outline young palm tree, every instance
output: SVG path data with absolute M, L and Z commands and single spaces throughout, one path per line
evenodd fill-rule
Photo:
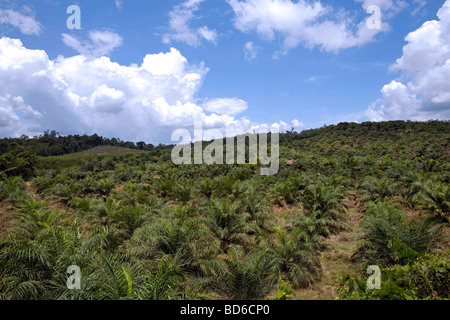
M 322 185 L 319 185 L 315 187 L 310 187 L 305 190 L 302 202 L 306 210 L 312 213 L 316 212 L 319 218 L 326 219 L 329 230 L 333 232 L 338 232 L 346 227 L 345 223 L 347 216 L 344 210 L 345 206 L 343 202 L 344 194 L 342 187 L 334 187 Z
M 115 224 L 118 228 L 122 230 L 129 236 L 131 236 L 135 230 L 141 226 L 146 222 L 150 220 L 150 213 L 152 212 L 143 206 L 134 206 L 132 207 L 123 207 L 119 210 L 113 211 L 109 214 L 107 218 L 109 223 Z
M 268 202 L 266 198 L 261 195 L 256 188 L 248 187 L 247 188 L 248 191 L 244 193 L 244 196 L 240 199 L 239 204 L 239 210 L 245 214 L 248 214 L 248 218 L 251 222 L 255 223 L 257 228 L 268 231 L 271 229 L 270 222 L 272 220 L 272 216 L 269 213 L 270 207 L 268 206 Z
M 193 185 L 193 181 L 189 179 L 184 179 L 179 182 L 177 182 L 175 187 L 174 194 L 175 199 L 184 203 L 188 202 L 191 198 L 192 191 Z
M 382 199 L 386 197 L 390 197 L 394 195 L 394 190 L 397 185 L 394 180 L 385 178 L 367 177 L 361 182 L 361 187 L 365 192 L 369 200 Z
M 331 174 L 333 175 L 325 176 L 321 176 L 321 181 L 324 185 L 333 187 L 337 188 L 342 187 L 347 187 L 351 185 L 352 184 L 352 180 L 350 178 L 343 176 L 339 174 Z
M 360 227 L 359 238 L 360 246 L 354 258 L 368 262 L 387 266 L 402 262 L 402 260 L 395 251 L 391 250 L 392 244 L 396 242 L 400 243 L 417 252 L 422 253 L 429 252 L 434 245 L 442 226 L 435 224 L 432 220 L 425 218 L 418 221 L 412 220 L 402 211 L 399 203 L 393 203 L 389 201 L 379 201 L 368 203 L 363 222 Z
M 19 203 L 22 199 L 26 198 L 27 194 L 25 190 L 25 185 L 23 179 L 19 177 L 9 177 L 4 181 L 0 181 L 0 201 L 6 201 L 13 204 Z
M 183 259 L 186 263 L 190 263 L 212 250 L 212 246 L 211 242 L 207 241 L 207 231 L 202 220 L 194 215 L 195 213 L 191 207 L 180 206 L 174 207 L 167 208 L 166 216 L 158 218 L 142 226 L 135 231 L 128 245 L 128 252 L 142 259 L 150 259 L 165 255 L 172 255 L 179 254 L 181 259 Z
M 433 215 L 443 220 L 443 221 L 450 222 L 450 188 L 448 184 L 437 182 L 439 183 L 426 183 L 420 193 L 419 200 L 419 206 L 427 211 Z
M 205 261 L 201 265 L 206 275 L 205 283 L 207 287 L 216 293 L 219 297 L 234 300 L 249 300 L 260 299 L 273 289 L 276 280 L 273 276 L 273 262 L 267 254 L 266 250 L 256 250 L 246 253 L 240 246 L 232 246 L 229 251 L 229 254 L 223 258 Z
M 299 287 L 311 284 L 319 279 L 322 273 L 319 255 L 320 243 L 317 238 L 309 236 L 310 231 L 301 227 L 296 227 L 290 232 L 283 228 L 277 226 L 276 231 L 276 242 L 272 244 L 270 250 L 276 269 L 280 276 L 291 283 L 295 287 Z
M 305 190 L 308 185 L 310 184 L 310 180 L 309 179 L 305 174 L 300 174 L 302 175 L 297 175 L 289 178 L 290 183 L 299 191 Z
M 152 268 L 151 272 L 140 277 L 136 290 L 136 297 L 140 300 L 165 300 L 184 299 L 186 295 L 183 286 L 185 279 L 185 273 L 184 266 L 180 259 L 180 257 L 177 253 L 176 255 L 165 255 L 159 260 L 156 266 Z
M 425 181 L 430 181 L 432 177 L 428 174 L 422 172 L 416 173 L 408 172 L 403 179 L 404 183 L 404 187 L 401 189 L 402 197 L 403 197 L 402 202 L 403 205 L 410 208 L 413 208 L 417 206 L 424 187 Z
M 203 178 L 198 182 L 197 187 L 197 188 L 201 195 L 202 195 L 206 196 L 208 200 L 212 197 L 214 190 L 214 184 L 212 179 L 210 178 Z
M 245 245 L 250 243 L 250 238 L 248 233 L 255 232 L 251 225 L 247 223 L 249 216 L 249 214 L 239 212 L 238 209 L 239 202 L 233 202 L 228 199 L 211 199 L 210 204 L 203 209 L 206 211 L 206 223 L 215 238 L 219 240 L 222 251 L 226 253 L 230 244 L 240 244 Z
M 114 182 L 109 179 L 104 178 L 99 181 L 98 182 L 97 188 L 97 192 L 101 195 L 105 197 L 109 194 L 114 187 Z
M 301 211 L 296 211 L 296 218 L 294 221 L 294 228 L 297 228 L 303 230 L 311 240 L 316 242 L 320 242 L 320 236 L 327 237 L 331 234 L 328 224 L 326 219 L 320 218 L 320 212 L 316 211 L 308 215 Z
M 119 213 L 117 213 L 122 207 L 122 202 L 113 198 L 114 197 L 109 196 L 105 201 L 99 200 L 101 201 L 92 201 L 92 210 L 91 214 L 85 216 L 85 219 L 96 225 L 106 225 L 111 217 L 113 217 Z
M 91 271 L 84 279 L 87 292 L 91 292 L 90 297 L 94 299 L 105 300 L 125 300 L 132 299 L 134 291 L 133 280 L 139 273 L 139 265 L 132 262 L 125 256 L 106 253 L 104 254 L 96 255 L 90 265 Z
M 214 188 L 219 196 L 227 197 L 233 193 L 233 189 L 235 181 L 232 175 L 221 175 L 219 176 L 218 176 L 213 179 L 214 183 Z
M 58 224 L 58 214 L 52 212 L 47 209 L 39 208 L 39 204 L 30 202 L 20 214 L 14 230 L 6 241 L 1 244 L 0 257 L 0 268 L 2 272 L 0 288 L 3 295 L 9 299 L 54 299 L 58 293 L 58 286 L 54 283 L 62 283 L 57 279 L 62 279 L 66 274 L 67 266 L 74 265 L 85 266 L 85 258 L 88 252 L 83 244 L 77 221 L 69 228 L 64 228 Z
M 298 188 L 289 181 L 279 182 L 275 184 L 270 188 L 270 192 L 273 203 L 283 206 L 296 203 L 298 201 L 300 194 Z
M 73 181 L 69 181 L 68 183 L 58 183 L 56 184 L 51 188 L 47 190 L 47 193 L 58 197 L 66 203 L 68 203 L 70 200 L 78 195 L 80 190 L 81 189 L 79 184 Z
M 167 198 L 173 195 L 174 193 L 175 188 L 176 184 L 175 176 L 167 176 L 169 177 L 157 179 L 154 183 L 155 188 L 161 197 L 166 198 Z

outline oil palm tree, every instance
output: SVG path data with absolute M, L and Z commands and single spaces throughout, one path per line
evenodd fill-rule
M 176 184 L 176 180 L 174 175 L 170 175 L 170 176 L 164 178 L 160 178 L 156 180 L 155 179 L 154 185 L 156 190 L 159 194 L 161 197 L 166 198 L 173 196 Z
M 93 257 L 93 259 L 89 266 L 90 272 L 85 276 L 83 281 L 85 286 L 84 290 L 90 293 L 90 299 L 107 300 L 128 300 L 133 298 L 134 290 L 133 279 L 137 277 L 140 272 L 140 268 L 139 264 L 133 262 L 125 255 L 110 253 L 103 253 Z
M 140 300 L 164 300 L 185 299 L 185 291 L 183 290 L 183 286 L 185 279 L 185 272 L 183 263 L 180 259 L 180 257 L 177 253 L 176 255 L 166 255 L 162 257 L 149 273 L 140 277 L 139 282 L 137 286 L 135 296 Z
M 202 195 L 206 196 L 208 200 L 212 197 L 214 190 L 214 184 L 212 179 L 210 178 L 201 178 L 197 185 L 197 188 L 201 195 Z
M 157 218 L 137 229 L 134 233 L 128 245 L 128 252 L 142 259 L 149 260 L 156 257 L 179 254 L 181 259 L 188 263 L 191 263 L 211 250 L 213 250 L 212 243 L 207 240 L 208 233 L 205 226 L 200 217 L 195 216 L 195 212 L 192 207 L 188 207 L 180 205 L 175 207 L 169 207 L 165 213 L 165 216 Z
M 426 183 L 421 190 L 418 203 L 419 203 L 419 207 L 425 210 L 444 221 L 449 222 L 450 220 L 450 189 L 449 185 L 439 182 L 437 183 Z
M 290 283 L 295 287 L 299 287 L 311 284 L 319 279 L 322 273 L 319 255 L 320 243 L 316 237 L 311 237 L 310 231 L 302 227 L 296 227 L 290 232 L 284 228 L 280 227 L 276 227 L 276 240 L 271 246 L 270 251 L 272 255 L 273 262 L 279 275 Z
M 309 187 L 305 190 L 302 202 L 306 210 L 307 210 L 311 213 L 316 213 L 319 218 L 326 219 L 329 230 L 333 232 L 337 232 L 343 229 L 345 229 L 347 216 L 344 209 L 346 207 L 343 202 L 344 196 L 343 187 L 336 187 L 321 185 Z
M 327 237 L 331 234 L 331 232 L 328 226 L 327 220 L 323 218 L 320 218 L 320 212 L 317 211 L 310 214 L 307 214 L 301 211 L 296 211 L 296 216 L 294 222 L 294 227 L 303 230 L 308 237 L 313 241 L 320 242 L 320 236 Z
M 263 196 L 258 191 L 255 187 L 247 187 L 247 191 L 245 192 L 243 197 L 239 201 L 239 210 L 248 216 L 249 221 L 255 223 L 256 227 L 263 230 L 267 231 L 271 231 L 270 221 L 272 220 L 272 216 L 269 213 L 270 208 L 268 204 L 268 200 Z
M 423 218 L 417 221 L 411 219 L 402 211 L 400 203 L 395 203 L 385 200 L 379 200 L 368 204 L 363 221 L 360 227 L 358 239 L 359 243 L 359 248 L 354 258 L 365 261 L 369 263 L 378 263 L 386 266 L 402 262 L 397 253 L 391 249 L 392 243 L 398 242 L 419 253 L 427 253 L 433 248 L 439 235 L 442 225 L 438 225 L 428 218 Z
M 213 179 L 214 183 L 214 188 L 219 196 L 227 197 L 233 193 L 233 189 L 235 181 L 234 177 L 230 175 L 222 175 L 218 176 Z
M 394 195 L 394 191 L 397 185 L 397 184 L 394 180 L 383 177 L 379 178 L 369 176 L 365 178 L 362 182 L 360 187 L 363 189 L 367 196 L 367 199 L 370 200 L 382 199 L 386 197 L 390 197 Z
M 266 250 L 256 250 L 245 253 L 241 246 L 231 246 L 228 255 L 224 257 L 202 262 L 201 266 L 206 276 L 205 285 L 220 297 L 233 300 L 249 300 L 260 299 L 273 289 L 276 280 L 273 276 L 273 270 L 274 268 L 273 261 L 268 255 Z
M 240 244 L 245 245 L 250 243 L 250 238 L 248 234 L 255 231 L 254 230 L 251 225 L 247 223 L 249 217 L 249 213 L 243 213 L 238 211 L 239 201 L 232 202 L 231 200 L 223 198 L 225 199 L 212 199 L 204 209 L 206 216 L 206 224 L 216 239 L 220 242 L 220 246 L 223 252 L 227 253 L 228 247 L 232 244 Z
M 27 194 L 25 188 L 25 184 L 22 178 L 18 177 L 9 177 L 0 183 L 0 201 L 4 200 L 10 203 L 14 204 L 19 203 L 22 199 L 26 198 Z
M 51 299 L 55 298 L 58 280 L 65 276 L 66 268 L 71 265 L 85 266 L 85 256 L 89 253 L 83 243 L 78 224 L 75 220 L 70 228 L 64 227 L 58 222 L 58 214 L 44 208 L 39 208 L 38 204 L 29 203 L 19 215 L 19 220 L 15 222 L 15 229 L 1 245 L 0 262 L 0 267 L 2 274 L 0 287 L 6 297 L 10 299 Z
M 193 181 L 190 179 L 184 179 L 176 183 L 174 191 L 174 195 L 175 199 L 184 203 L 188 202 L 191 198 L 192 191 L 193 185 Z
M 300 194 L 298 188 L 289 181 L 279 182 L 274 184 L 270 189 L 271 198 L 274 203 L 283 206 L 296 203 L 298 201 Z

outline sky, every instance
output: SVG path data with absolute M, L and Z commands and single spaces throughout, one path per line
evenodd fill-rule
M 450 119 L 450 0 L 140 0 L 59 1 L 55 0 L 0 0 L 0 137 L 34 136 L 53 129 L 63 135 L 96 133 L 106 137 L 157 144 L 171 142 L 171 135 L 177 129 L 192 129 L 195 122 L 202 122 L 203 128 L 240 133 L 262 130 L 298 131 L 343 122 Z M 73 5 L 78 6 L 79 13 L 70 9 Z M 379 8 L 379 17 L 373 7 Z

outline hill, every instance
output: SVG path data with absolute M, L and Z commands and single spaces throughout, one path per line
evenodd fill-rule
M 58 132 L 46 130 L 43 135 L 33 137 L 33 138 L 23 135 L 19 138 L 6 138 L 0 139 L 0 155 L 6 153 L 8 150 L 8 146 L 13 143 L 21 146 L 28 152 L 41 156 L 53 156 L 69 154 L 80 152 L 100 146 L 106 146 L 119 147 L 131 149 L 152 150 L 155 146 L 141 142 L 136 143 L 128 141 L 124 141 L 114 138 L 111 139 L 102 137 L 95 134 L 90 136 L 86 135 L 78 135 L 60 136 Z
M 0 267 L 0 299 L 234 299 L 241 300 L 264 299 L 371 299 L 394 300 L 419 299 L 449 299 L 450 211 L 450 121 L 412 122 L 396 121 L 383 123 L 346 123 L 300 132 L 288 132 L 280 135 L 280 171 L 274 176 L 260 176 L 258 165 L 174 165 L 171 160 L 171 146 L 157 147 L 148 151 L 103 147 L 55 157 L 38 157 L 38 170 L 23 178 L 10 171 L 0 172 Z M 66 286 L 67 268 L 76 264 L 83 272 L 83 290 L 68 290 Z M 368 283 L 368 265 L 377 265 L 381 271 L 381 290 L 373 290 Z M 3 156 L 11 165 L 11 159 L 25 159 L 26 151 L 9 152 Z
M 43 157 L 39 157 L 37 163 L 37 169 L 59 169 L 68 168 L 74 166 L 80 166 L 84 163 L 90 161 L 94 159 L 109 160 L 113 160 L 115 155 L 130 155 L 148 152 L 149 151 L 139 150 L 121 147 L 105 146 L 99 146 L 101 147 L 96 147 L 80 152 L 66 155 L 54 156 Z

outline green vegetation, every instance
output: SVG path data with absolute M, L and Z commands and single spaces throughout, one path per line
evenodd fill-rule
M 98 171 L 107 169 L 111 170 L 115 168 L 115 162 L 117 158 L 114 156 L 122 155 L 131 157 L 135 154 L 146 151 L 141 151 L 119 147 L 102 146 L 104 147 L 97 147 L 81 152 L 72 154 L 69 156 L 65 155 L 42 157 L 38 157 L 37 164 L 37 169 L 61 169 L 83 165 L 85 169 L 89 169 L 92 171 Z
M 155 146 L 141 142 L 135 143 L 114 138 L 110 139 L 99 136 L 95 134 L 91 136 L 86 135 L 80 136 L 78 135 L 60 136 L 58 132 L 46 130 L 43 135 L 37 136 L 31 138 L 24 135 L 19 138 L 6 138 L 0 139 L 0 153 L 5 153 L 11 143 L 17 144 L 21 146 L 27 151 L 40 156 L 55 156 L 80 152 L 101 146 L 108 146 L 144 150 L 153 150 Z
M 333 299 L 449 299 L 450 146 L 450 122 L 435 121 L 420 123 L 399 121 L 382 123 L 345 123 L 302 132 L 288 132 L 280 136 L 280 172 L 274 176 L 260 176 L 258 165 L 174 165 L 170 160 L 171 146 L 154 147 L 143 143 L 134 144 L 92 136 L 59 137 L 55 131 L 33 139 L 2 139 L 0 146 L 0 299 L 270 299 L 285 300 L 306 298 Z M 67 267 L 78 265 L 82 271 L 81 290 L 67 289 Z M 368 265 L 379 265 L 382 275 L 381 291 L 367 288 Z
M 8 147 L 8 152 L 0 156 L 0 171 L 2 171 L 4 175 L 11 176 L 20 176 L 24 178 L 29 178 L 33 176 L 37 160 L 35 155 L 27 151 L 21 146 L 13 142 Z

